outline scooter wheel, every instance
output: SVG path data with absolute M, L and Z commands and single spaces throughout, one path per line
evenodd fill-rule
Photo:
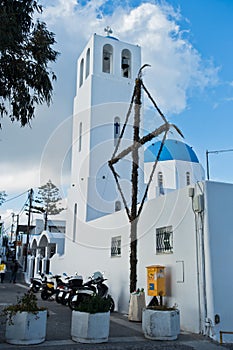
M 61 301 L 62 306 L 63 305 L 67 305 L 67 300 L 63 299 Z
M 111 296 L 110 300 L 111 298 L 110 312 L 114 312 L 115 306 L 114 300 L 113 300 Z
M 41 294 L 42 301 L 43 300 L 47 300 L 49 296 L 46 291 L 42 291 Z
M 33 286 L 31 289 L 33 293 L 37 293 L 39 290 L 37 287 Z
M 72 298 L 69 299 L 68 304 L 71 310 L 75 310 L 78 305 L 83 301 L 85 297 L 82 295 L 78 295 L 77 299 L 76 301 L 72 301 Z
M 74 302 L 70 299 L 68 302 L 69 307 L 71 310 L 75 310 L 76 308 L 77 302 L 76 301 Z
M 57 303 L 59 303 L 59 305 L 62 301 L 60 297 L 59 298 L 58 294 L 56 294 L 56 298 L 55 298 Z

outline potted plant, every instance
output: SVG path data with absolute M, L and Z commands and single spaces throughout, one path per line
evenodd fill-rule
M 33 292 L 29 291 L 22 296 L 22 297 L 18 299 L 17 303 L 6 307 L 3 309 L 3 313 L 6 317 L 6 327 L 5 338 L 7 343 L 20 345 L 39 344 L 45 340 L 46 333 L 47 315 L 47 309 L 43 307 L 39 307 L 37 303 L 37 298 Z
M 112 302 L 110 296 L 106 297 L 102 297 L 95 294 L 81 301 L 76 309 L 72 311 L 71 332 L 71 337 L 73 341 L 83 343 L 100 343 L 107 342 L 109 337 L 110 317 L 110 310 Z
M 180 332 L 180 314 L 179 310 L 175 307 L 168 307 L 164 305 L 156 305 L 152 306 L 149 306 L 143 309 L 142 316 L 142 329 L 146 338 L 153 340 L 173 340 L 177 339 L 178 335 Z

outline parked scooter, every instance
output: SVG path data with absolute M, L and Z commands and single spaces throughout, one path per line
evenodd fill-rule
M 83 283 L 83 279 L 81 275 L 77 275 L 76 273 L 76 275 L 72 277 L 69 281 L 69 288 L 63 292 L 63 304 L 66 305 L 68 304 L 71 307 L 70 305 L 71 301 L 76 294 L 77 294 L 79 290 L 84 290 L 87 292 L 85 293 L 90 293 L 92 294 L 96 292 L 96 288 L 93 284 L 91 280 L 87 281 L 88 282 Z
M 46 280 L 42 285 L 41 294 L 41 298 L 44 300 L 50 299 L 54 294 L 56 297 L 57 291 L 57 287 L 62 284 L 64 283 L 61 278 L 61 275 L 55 275 L 50 277 L 50 280 Z M 51 280 L 53 280 L 54 278 L 55 282 Z
M 35 293 L 39 292 L 42 288 L 43 282 L 44 284 L 47 280 L 47 279 L 46 275 L 42 273 L 37 276 L 33 277 L 30 279 L 30 283 L 29 290 L 33 292 L 34 293 Z
M 108 289 L 107 285 L 103 283 L 106 280 L 101 272 L 97 271 L 92 276 L 89 280 L 80 287 L 75 290 L 75 294 L 69 298 L 69 307 L 74 311 L 79 304 L 79 303 L 95 294 L 96 294 L 104 298 L 108 296 L 111 298 L 111 304 L 110 311 L 113 312 L 115 308 L 115 304 L 114 301 L 110 295 L 108 295 Z
M 66 275 L 65 282 L 62 284 L 57 285 L 56 301 L 64 305 L 68 304 L 68 299 L 69 301 L 70 296 L 74 294 L 74 290 L 79 287 L 81 287 L 83 283 L 83 279 L 82 276 L 81 276 L 76 273 L 74 276 L 68 276 L 65 274 Z

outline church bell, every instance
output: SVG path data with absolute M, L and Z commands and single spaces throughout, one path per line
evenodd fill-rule
M 123 57 L 122 60 L 122 69 L 127 69 L 129 66 L 129 59 L 125 57 Z

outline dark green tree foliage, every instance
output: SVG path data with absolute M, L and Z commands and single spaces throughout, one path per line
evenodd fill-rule
M 47 219 L 48 215 L 56 215 L 60 213 L 60 212 L 64 210 L 60 205 L 61 198 L 59 193 L 59 189 L 53 184 L 51 180 L 50 180 L 44 185 L 39 187 L 37 199 L 37 203 L 38 202 L 42 203 L 45 214 L 45 231 L 47 228 Z
M 55 62 L 59 53 L 51 48 L 56 42 L 53 33 L 48 31 L 45 23 L 34 19 L 35 13 L 42 13 L 42 7 L 38 4 L 37 0 L 0 0 L 0 114 L 2 118 L 5 115 L 10 117 L 11 121 L 19 121 L 21 126 L 30 125 L 30 121 L 34 116 L 35 105 L 46 102 L 48 106 L 51 101 L 53 88 L 52 85 L 52 80 L 56 80 L 56 75 L 48 66 L 50 62 Z
M 0 207 L 4 202 L 5 200 L 7 195 L 6 195 L 5 191 L 0 191 Z

